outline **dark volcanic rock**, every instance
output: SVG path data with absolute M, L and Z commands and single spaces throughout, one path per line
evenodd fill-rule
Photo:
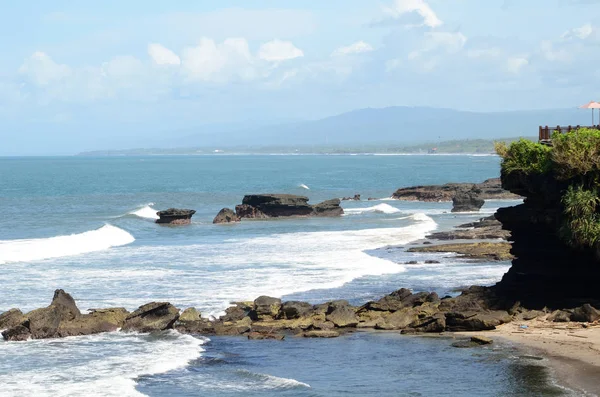
M 269 333 L 259 332 L 250 332 L 248 335 L 248 339 L 251 340 L 263 340 L 267 339 L 272 340 L 283 340 L 286 336 L 282 334 Z
M 400 200 L 423 201 L 451 201 L 458 192 L 462 193 L 470 191 L 474 187 L 481 190 L 480 199 L 518 199 L 518 196 L 505 190 L 502 188 L 500 178 L 493 178 L 478 184 L 466 183 L 452 183 L 441 185 L 431 185 L 402 188 L 393 193 L 392 198 Z
M 260 194 L 258 195 L 247 195 L 243 198 L 242 205 L 255 208 L 259 213 L 269 217 L 309 216 L 313 211 L 312 206 L 308 204 L 308 197 L 288 194 Z M 251 217 L 246 213 L 240 213 L 236 206 L 236 212 L 240 218 Z
M 574 309 L 570 317 L 570 321 L 581 322 L 592 322 L 597 321 L 600 317 L 600 312 L 589 304 L 585 304 L 582 306 Z
M 313 211 L 312 215 L 316 216 L 325 217 L 335 217 L 343 215 L 344 211 L 340 205 L 340 199 L 332 199 L 320 203 L 313 206 Z
M 481 198 L 481 191 L 477 189 L 472 189 L 465 192 L 460 191 L 456 193 L 452 199 L 453 205 L 451 212 L 472 212 L 479 211 L 481 207 L 485 204 L 485 200 Z
M 356 194 L 352 197 L 345 197 L 340 200 L 344 201 L 359 201 L 361 200 L 361 196 L 360 194 Z M 368 199 L 371 200 L 371 198 Z
M 125 331 L 131 331 L 146 332 L 159 331 L 171 328 L 175 322 L 179 317 L 179 310 L 168 302 L 152 302 L 139 307 L 138 309 L 127 316 L 123 329 Z
M 261 194 L 259 195 L 246 195 L 241 205 L 236 206 L 236 214 L 239 218 L 254 219 L 260 219 L 284 217 L 307 217 L 311 216 L 332 217 L 341 216 L 343 212 L 339 199 L 328 200 L 313 206 L 308 203 L 308 198 L 304 196 L 285 194 Z
M 304 302 L 294 301 L 284 302 L 281 308 L 280 313 L 280 317 L 286 319 L 294 319 L 302 317 L 309 315 L 313 312 L 313 306 L 308 303 Z
M 240 217 L 236 214 L 236 212 L 231 209 L 227 208 L 224 208 L 220 210 L 220 211 L 213 220 L 213 224 L 231 223 L 238 222 L 240 221 Z
M 162 211 L 158 211 L 157 214 L 160 218 L 156 220 L 156 223 L 163 224 L 168 224 L 179 225 L 190 224 L 192 216 L 197 212 L 195 210 L 170 208 Z

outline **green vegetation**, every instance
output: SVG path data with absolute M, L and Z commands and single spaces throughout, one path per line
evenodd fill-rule
M 593 129 L 582 128 L 568 133 L 555 133 L 552 138 L 552 146 L 548 146 L 538 143 L 521 139 L 509 145 L 499 143 L 495 145 L 496 153 L 502 157 L 502 173 L 509 173 L 518 171 L 530 174 L 547 174 L 566 183 L 568 187 L 562 196 L 563 212 L 563 221 L 560 234 L 564 241 L 574 247 L 581 248 L 596 247 L 600 245 L 600 139 L 600 131 Z
M 600 215 L 596 212 L 600 198 L 597 190 L 587 190 L 580 186 L 570 186 L 562 198 L 564 209 L 565 220 L 561 229 L 561 234 L 564 240 L 568 242 L 575 247 L 594 247 L 600 240 Z
M 525 139 L 521 139 L 509 145 L 499 142 L 495 144 L 496 153 L 503 158 L 502 167 L 503 171 L 509 173 L 515 171 L 522 171 L 526 173 L 545 173 L 550 171 L 551 165 L 551 147 Z

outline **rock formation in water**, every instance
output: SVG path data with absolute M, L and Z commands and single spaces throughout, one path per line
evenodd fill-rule
M 215 217 L 213 220 L 213 224 L 233 223 L 238 222 L 240 221 L 240 217 L 231 209 L 227 208 L 223 208 Z
M 401 200 L 435 202 L 444 201 L 451 201 L 458 193 L 465 193 L 475 188 L 480 190 L 479 198 L 486 200 L 489 199 L 519 199 L 520 197 L 502 188 L 500 178 L 493 178 L 480 183 L 473 184 L 471 183 L 450 183 L 442 185 L 431 185 L 402 188 L 393 193 L 392 198 Z
M 482 197 L 482 193 L 480 189 L 476 188 L 472 188 L 471 190 L 465 191 L 458 191 L 452 199 L 453 205 L 451 212 L 474 212 L 479 211 L 481 207 L 485 204 L 485 200 Z
M 241 219 L 263 219 L 285 217 L 306 217 L 315 216 L 330 217 L 341 216 L 343 212 L 339 199 L 328 200 L 313 206 L 308 203 L 308 197 L 288 194 L 260 194 L 256 195 L 247 195 L 244 197 L 241 205 L 236 206 L 236 214 Z
M 162 211 L 158 211 L 157 214 L 160 218 L 156 220 L 156 223 L 163 224 L 181 225 L 190 224 L 192 216 L 197 212 L 195 210 L 170 208 Z

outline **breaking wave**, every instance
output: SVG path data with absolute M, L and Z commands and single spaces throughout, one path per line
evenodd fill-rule
M 132 243 L 135 239 L 131 234 L 124 230 L 108 224 L 98 229 L 77 234 L 58 236 L 48 238 L 30 239 L 8 240 L 0 241 L 0 264 L 11 262 L 31 261 L 69 256 L 103 250 Z

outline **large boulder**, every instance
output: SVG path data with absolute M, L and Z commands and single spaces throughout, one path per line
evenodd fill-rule
M 282 304 L 280 311 L 279 316 L 284 319 L 294 319 L 307 316 L 313 313 L 313 306 L 308 303 L 304 302 L 294 301 L 289 301 Z
M 452 331 L 474 331 L 493 330 L 499 325 L 510 322 L 514 319 L 505 311 L 497 311 L 469 312 L 451 312 L 445 313 L 447 330 Z
M 281 299 L 265 296 L 261 296 L 254 300 L 254 311 L 259 318 L 263 316 L 268 316 L 274 318 L 278 316 L 280 309 L 282 305 Z
M 597 321 L 600 317 L 600 312 L 589 304 L 585 304 L 580 307 L 573 309 L 570 319 L 571 321 L 580 322 L 592 322 Z
M 124 325 L 122 329 L 126 331 L 132 331 L 145 332 L 160 331 L 171 328 L 175 322 L 179 317 L 179 309 L 167 302 L 152 302 L 139 307 L 138 309 L 127 316 Z
M 332 199 L 320 203 L 313 206 L 313 215 L 321 217 L 335 217 L 343 215 L 344 212 L 342 207 L 340 205 L 340 199 Z
M 220 211 L 213 220 L 213 224 L 233 223 L 238 222 L 240 221 L 240 217 L 236 214 L 236 212 L 231 209 L 227 208 L 224 208 L 220 210 Z
M 485 200 L 481 199 L 481 190 L 477 189 L 472 189 L 465 192 L 457 192 L 455 196 L 452 198 L 453 206 L 451 212 L 472 212 L 479 211 L 481 207 L 485 204 Z
M 195 210 L 187 209 L 183 209 L 172 208 L 156 212 L 159 217 L 156 221 L 156 223 L 163 224 L 181 225 L 190 224 L 192 216 L 197 212 Z
M 402 288 L 385 296 L 379 300 L 374 302 L 369 302 L 362 307 L 361 310 L 369 310 L 394 312 L 406 308 L 419 306 L 427 302 L 432 303 L 436 303 L 440 302 L 439 296 L 434 292 L 432 293 L 422 292 L 414 294 L 409 290 L 405 288 Z
M 20 324 L 24 320 L 23 313 L 18 309 L 11 309 L 1 314 L 0 315 L 0 330 L 8 329 L 16 326 Z
M 356 327 L 360 321 L 356 313 L 355 309 L 351 306 L 345 301 L 335 301 L 330 303 L 326 315 L 326 320 L 332 322 L 335 326 L 339 328 L 352 327 Z

